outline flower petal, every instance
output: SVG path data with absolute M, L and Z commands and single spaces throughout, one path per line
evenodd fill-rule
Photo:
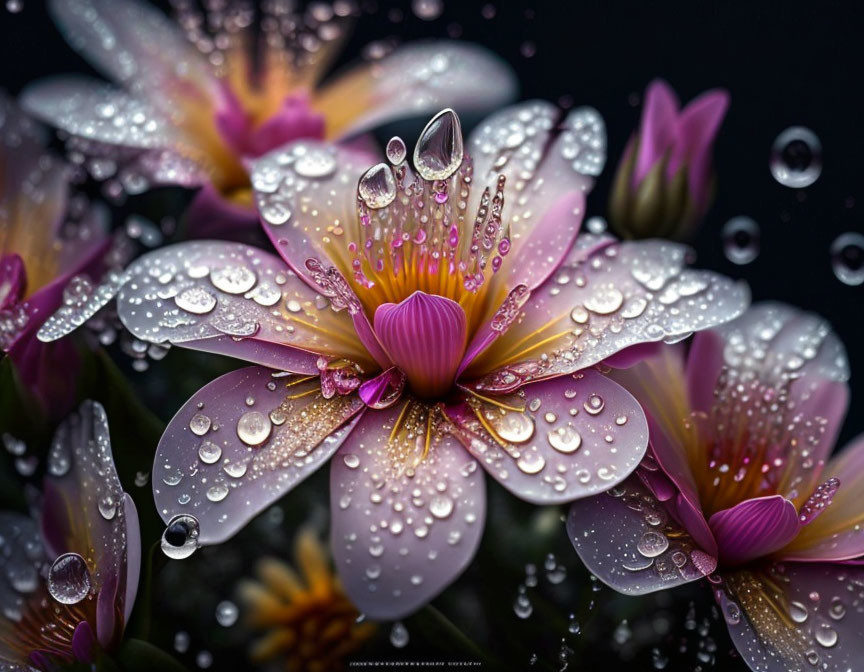
M 717 543 L 721 560 L 725 566 L 738 566 L 761 557 L 766 556 L 782 548 L 797 535 L 801 526 L 795 505 L 780 495 L 775 495 L 745 500 L 731 508 L 714 513 L 708 521 Z
M 716 559 L 699 548 L 686 531 L 670 518 L 665 508 L 638 478 L 633 477 L 601 495 L 573 502 L 567 522 L 568 534 L 581 559 L 588 569 L 606 584 L 620 592 L 631 595 L 650 593 L 697 580 L 716 570 Z
M 89 62 L 115 81 L 124 84 L 128 89 L 152 94 L 154 101 L 171 99 L 165 94 L 173 87 L 212 89 L 217 85 L 212 70 L 206 59 L 184 35 L 179 26 L 150 4 L 136 0 L 51 0 L 49 6 L 53 17 L 71 46 L 81 53 Z
M 276 368 L 302 373 L 317 374 L 316 360 L 318 354 L 344 357 L 372 370 L 378 367 L 356 337 L 349 315 L 333 311 L 327 300 L 301 281 L 277 258 L 257 248 L 236 243 L 193 241 L 166 247 L 144 255 L 133 263 L 113 287 L 107 287 L 99 300 L 85 308 L 84 314 L 60 314 L 41 329 L 40 338 L 56 337 L 70 331 L 116 292 L 119 318 L 135 337 L 150 343 L 166 343 L 233 356 Z
M 199 390 L 178 412 L 169 424 L 158 446 L 153 473 L 154 498 L 161 517 L 168 524 L 176 515 L 187 514 L 196 518 L 200 527 L 198 543 L 205 545 L 220 543 L 235 534 L 245 523 L 287 492 L 325 463 L 338 448 L 356 422 L 352 420 L 364 406 L 359 397 L 337 395 L 328 400 L 321 396 L 317 379 L 274 376 L 273 371 L 260 367 L 248 367 L 226 374 Z
M 820 478 L 824 480 L 835 478 L 841 482 L 831 501 L 817 518 L 804 527 L 796 539 L 779 554 L 785 559 L 798 560 L 849 560 L 861 557 L 864 553 L 864 508 L 861 503 L 861 495 L 864 484 L 864 435 L 858 437 L 831 459 Z
M 679 340 L 694 331 L 709 328 L 740 315 L 749 301 L 749 292 L 746 286 L 710 272 L 686 269 L 687 247 L 661 241 L 641 241 L 602 246 L 582 263 L 562 266 L 555 275 L 534 292 L 524 308 L 525 318 L 515 324 L 472 363 L 465 374 L 480 377 L 477 389 L 511 389 L 532 380 L 574 372 L 600 362 L 623 349 L 641 343 Z
M 110 597 L 111 610 L 119 609 L 120 614 L 124 613 L 126 591 L 134 592 L 134 588 L 126 585 L 127 579 L 137 579 L 139 568 L 130 566 L 134 562 L 140 562 L 140 552 L 129 554 L 127 548 L 140 549 L 140 539 L 129 540 L 126 534 L 137 534 L 137 515 L 132 507 L 127 506 L 127 495 L 123 490 L 114 465 L 111 449 L 107 417 L 101 404 L 86 400 L 77 412 L 69 416 L 57 429 L 49 453 L 43 492 L 42 525 L 45 542 L 52 559 L 64 553 L 77 553 L 85 559 L 91 573 L 94 590 L 99 594 L 109 582 L 112 586 Z
M 636 468 L 645 453 L 648 441 L 648 429 L 643 412 L 634 398 L 615 382 L 594 371 L 585 371 L 571 377 L 566 376 L 532 384 L 523 388 L 524 397 L 493 398 L 468 395 L 464 407 L 447 411 L 456 426 L 454 434 L 498 482 L 523 500 L 538 504 L 562 503 L 601 492 L 621 482 Z
M 752 670 L 760 672 L 804 672 L 815 669 L 838 671 L 856 670 L 864 652 L 864 622 L 858 611 L 860 587 L 864 581 L 864 568 L 852 566 L 826 563 L 785 563 L 774 565 L 764 570 L 743 570 L 723 575 L 724 582 L 716 593 L 733 641 L 739 653 Z
M 514 98 L 517 90 L 517 82 L 510 68 L 500 59 L 485 48 L 464 42 L 433 41 L 410 43 L 399 48 L 380 61 L 358 66 L 328 83 L 315 95 L 313 105 L 327 116 L 328 138 L 358 133 L 399 117 L 424 115 L 448 107 L 463 111 L 493 109 Z
M 346 591 L 359 610 L 371 618 L 385 620 L 401 618 L 424 605 L 455 580 L 472 559 L 479 544 L 485 518 L 485 484 L 482 471 L 452 437 L 437 430 L 430 407 L 412 399 L 387 410 L 367 412 L 331 464 L 332 547 L 338 570 Z

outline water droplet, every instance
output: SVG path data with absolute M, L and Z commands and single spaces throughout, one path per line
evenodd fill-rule
M 664 534 L 658 531 L 649 530 L 644 533 L 637 544 L 637 549 L 643 556 L 651 558 L 657 557 L 667 550 L 669 546 L 669 540 Z
M 91 590 L 91 578 L 86 562 L 83 557 L 76 553 L 65 553 L 57 558 L 52 564 L 48 572 L 47 585 L 50 594 L 58 602 L 69 605 L 76 604 L 84 599 Z
M 258 411 L 251 411 L 242 415 L 237 423 L 236 429 L 238 437 L 246 444 L 252 446 L 258 446 L 262 444 L 269 438 L 272 428 L 272 424 L 268 416 Z
M 809 129 L 799 126 L 794 126 L 783 131 L 776 139 L 772 147 L 769 165 L 772 175 L 782 185 L 793 188 L 803 188 L 812 184 L 819 178 L 822 168 L 822 150 L 821 143 L 816 135 Z
M 464 153 L 463 140 L 460 121 L 455 112 L 448 108 L 437 114 L 425 127 L 415 147 L 414 154 L 414 164 L 419 174 L 426 180 L 444 180 L 451 176 L 461 165 Z
M 216 297 L 205 289 L 200 287 L 191 287 L 181 292 L 174 297 L 175 304 L 181 309 L 194 314 L 205 314 L 211 312 L 215 307 L 217 303 Z
M 721 234 L 724 252 L 729 261 L 741 265 L 750 263 L 756 259 L 760 251 L 760 228 L 752 218 L 741 216 L 731 219 L 724 224 Z
M 210 441 L 205 440 L 200 445 L 198 451 L 199 458 L 206 464 L 214 464 L 221 458 L 222 450 L 220 446 Z
M 185 559 L 194 553 L 198 546 L 198 539 L 200 531 L 198 520 L 194 517 L 187 514 L 180 514 L 171 519 L 161 538 L 161 547 L 165 555 L 173 559 Z
M 582 437 L 576 429 L 569 425 L 549 432 L 547 436 L 549 444 L 557 451 L 567 454 L 572 453 L 579 449 L 582 443 Z
M 190 430 L 197 436 L 202 436 L 208 432 L 211 426 L 211 419 L 207 416 L 201 413 L 194 415 L 190 421 L 189 426 Z
M 215 616 L 218 623 L 224 627 L 230 627 L 234 625 L 238 619 L 239 611 L 237 606 L 231 601 L 226 600 L 220 602 L 216 608 Z
M 397 648 L 403 648 L 409 643 L 409 634 L 404 624 L 400 622 L 397 622 L 393 624 L 390 634 L 390 641 L 393 646 Z
M 388 142 L 386 148 L 386 155 L 389 161 L 394 165 L 399 165 L 405 161 L 407 154 L 407 148 L 404 141 L 398 136 L 393 136 Z
M 832 267 L 836 277 L 845 284 L 853 286 L 861 285 L 864 281 L 864 235 L 853 232 L 841 234 L 833 243 L 830 250 Z
M 367 206 L 372 209 L 382 209 L 394 201 L 397 193 L 395 181 L 391 167 L 385 163 L 379 163 L 368 170 L 360 179 L 358 187 L 358 193 Z

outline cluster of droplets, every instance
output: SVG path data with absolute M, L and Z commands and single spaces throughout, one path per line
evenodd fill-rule
M 440 276 L 458 276 L 461 287 L 470 292 L 477 292 L 493 273 L 500 269 L 511 246 L 506 224 L 502 222 L 501 214 L 504 203 L 504 178 L 500 177 L 494 189 L 486 187 L 472 222 L 467 209 L 473 178 L 471 161 L 466 159 L 460 122 L 456 114 L 448 108 L 435 116 L 420 135 L 413 154 L 414 171 L 408 167 L 406 145 L 398 136 L 389 141 L 386 153 L 389 163 L 379 163 L 365 172 L 358 183 L 358 210 L 360 239 L 348 243 L 354 280 L 360 287 L 372 288 L 378 282 L 407 283 L 417 275 Z

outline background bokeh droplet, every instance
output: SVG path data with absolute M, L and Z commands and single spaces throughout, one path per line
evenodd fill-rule
M 864 281 L 864 235 L 853 232 L 841 234 L 833 243 L 830 249 L 831 263 L 835 276 L 843 283 L 853 286 L 861 285 Z
M 733 263 L 741 265 L 749 264 L 757 258 L 760 250 L 760 230 L 758 224 L 751 218 L 744 216 L 739 216 L 731 219 L 724 224 L 722 231 L 723 248 L 727 259 Z
M 785 130 L 777 136 L 772 147 L 769 165 L 772 175 L 782 185 L 793 188 L 803 188 L 811 185 L 821 176 L 822 166 L 822 148 L 820 140 L 811 130 L 801 126 L 794 126 Z

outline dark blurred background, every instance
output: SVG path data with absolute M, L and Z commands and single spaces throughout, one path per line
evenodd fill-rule
M 367 44 L 375 40 L 450 37 L 482 43 L 511 64 L 520 79 L 523 98 L 546 98 L 566 106 L 588 104 L 598 108 L 607 122 L 610 161 L 589 201 L 589 215 L 605 215 L 607 195 L 617 161 L 638 120 L 643 89 L 655 76 L 667 79 L 684 102 L 717 85 L 730 90 L 732 103 L 716 146 L 717 197 L 695 242 L 700 265 L 749 281 L 755 300 L 777 299 L 815 311 L 828 318 L 850 351 L 852 403 L 842 443 L 864 430 L 864 376 L 853 375 L 864 365 L 862 287 L 840 283 L 831 268 L 829 247 L 840 233 L 864 232 L 861 172 L 864 156 L 860 87 L 864 57 L 864 13 L 857 2 L 680 2 L 606 2 L 601 0 L 520 2 L 443 1 L 436 19 L 421 19 L 410 2 L 367 2 L 337 67 L 358 58 Z M 600 664 L 620 669 L 741 669 L 706 588 L 694 587 L 655 598 L 625 600 L 604 588 L 597 590 L 578 564 L 560 526 L 559 513 L 522 507 L 490 483 L 490 508 L 501 512 L 490 520 L 480 558 L 455 587 L 436 604 L 481 647 L 511 657 L 514 637 L 525 656 L 510 669 L 588 670 Z M 217 597 L 192 586 L 203 577 L 224 593 L 255 551 L 256 536 L 250 528 L 245 541 L 224 552 L 212 549 L 165 579 L 190 588 L 182 600 L 167 599 L 163 608 L 192 634 L 193 644 L 183 661 L 194 668 L 197 648 L 209 647 L 217 654 L 212 669 L 242 669 L 242 638 L 214 633 L 213 610 Z M 41 0 L 8 0 L 22 5 L 21 12 L 0 11 L 0 85 L 14 95 L 32 79 L 62 71 L 93 72 L 66 44 L 51 23 Z M 823 145 L 822 177 L 806 189 L 792 189 L 777 183 L 767 168 L 772 144 L 781 131 L 797 124 L 813 129 Z M 752 264 L 732 264 L 723 253 L 722 224 L 739 214 L 753 218 L 761 230 L 761 251 Z M 261 521 L 288 530 L 310 510 L 308 500 L 319 497 L 327 476 L 322 474 L 283 502 L 284 512 Z M 527 562 L 539 566 L 541 586 L 531 590 L 541 608 L 524 621 L 511 608 Z M 390 648 L 385 631 L 378 656 L 405 660 L 440 653 L 435 641 L 422 639 L 422 631 L 401 651 Z M 543 582 L 543 562 L 550 551 L 569 572 L 563 583 Z M 201 380 L 184 384 L 176 402 L 153 409 L 166 419 Z M 533 534 L 530 544 L 511 537 L 523 524 Z M 273 534 L 270 552 L 290 547 Z M 161 643 L 170 649 L 173 635 L 168 624 Z M 554 534 L 533 533 L 551 523 Z M 159 395 L 142 387 L 145 400 Z M 483 596 L 495 607 L 474 603 Z

